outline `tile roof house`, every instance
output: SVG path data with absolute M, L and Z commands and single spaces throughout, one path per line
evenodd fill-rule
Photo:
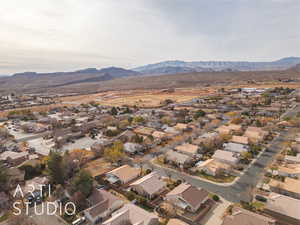
M 284 166 L 278 166 L 278 175 L 286 177 L 296 178 L 300 179 L 300 164 L 288 164 Z
M 159 131 L 154 131 L 152 134 L 153 137 L 157 139 L 164 140 L 168 139 L 169 135 L 167 133 Z
M 113 212 L 117 210 L 123 206 L 123 201 L 117 197 L 108 192 L 104 190 L 102 190 L 94 189 L 92 193 L 88 199 L 89 205 L 90 206 L 88 209 L 84 210 L 84 214 L 88 221 L 92 224 L 96 224 L 101 222 L 105 220 L 110 217 Z
M 198 152 L 199 147 L 196 145 L 194 145 L 187 143 L 180 145 L 176 147 L 175 146 L 175 150 L 176 150 L 181 153 L 188 155 L 192 157 L 196 155 Z
M 136 181 L 131 184 L 130 185 L 131 189 L 141 195 L 150 199 L 151 199 L 165 190 L 166 183 L 160 179 L 159 175 L 155 172 L 153 172 L 149 174 Z
M 239 160 L 238 158 L 238 154 L 228 151 L 221 150 L 217 150 L 212 157 L 214 159 L 220 162 L 227 163 L 231 165 L 235 165 L 237 164 Z
M 208 200 L 209 194 L 206 190 L 199 188 L 199 189 L 187 183 L 182 183 L 171 191 L 166 195 L 165 200 L 178 207 L 184 210 L 186 210 L 192 212 L 196 212 L 201 206 L 203 204 Z
M 111 218 L 110 218 L 101 224 L 106 225 L 122 225 L 126 224 L 139 225 L 158 225 L 159 223 L 159 218 L 153 213 L 148 212 L 145 210 L 133 204 L 129 203 L 127 204 L 126 204 L 121 208 L 115 212 L 113 214 Z
M 218 161 L 214 159 L 209 159 L 196 166 L 196 169 L 201 172 L 203 172 L 209 175 L 213 176 L 217 176 L 224 173 L 228 173 L 230 172 L 232 167 L 229 164 Z
M 263 212 L 271 216 L 275 219 L 276 219 L 279 224 L 299 225 L 300 223 L 300 215 L 299 211 L 300 207 L 300 200 L 289 197 L 283 195 L 272 193 L 271 193 L 266 204 Z
M 137 128 L 133 131 L 137 134 L 148 136 L 152 135 L 152 134 L 155 130 L 155 129 L 147 127 L 139 127 Z
M 176 130 L 185 131 L 190 129 L 188 124 L 182 123 L 177 123 L 174 127 Z
M 237 136 L 233 135 L 230 141 L 230 142 L 242 144 L 247 145 L 249 144 L 249 138 L 245 136 Z
M 261 128 L 257 127 L 248 127 L 245 132 L 244 135 L 245 136 L 249 138 L 249 140 L 256 143 L 256 142 L 260 142 L 260 141 L 264 140 L 264 139 L 267 134 L 268 133 Z
M 173 150 L 170 150 L 166 152 L 165 156 L 167 161 L 170 162 L 174 163 L 182 168 L 188 167 L 192 162 L 194 160 L 191 157 L 185 154 L 180 153 Z
M 296 156 L 294 156 L 286 155 L 284 159 L 285 162 L 287 163 L 296 164 L 300 164 L 300 157 Z
M 127 165 L 123 165 L 123 166 L 117 168 L 111 171 L 106 174 L 107 180 L 111 183 L 117 183 L 126 184 L 132 181 L 137 178 L 140 174 L 140 169 L 131 167 L 132 166 Z
M 287 177 L 286 177 L 284 182 L 279 181 L 274 179 L 271 179 L 271 181 L 269 183 L 270 190 L 277 193 L 289 196 L 295 198 L 300 199 L 300 180 Z
M 222 225 L 274 225 L 276 224 L 276 220 L 269 217 L 264 216 L 238 207 L 234 207 L 232 210 L 232 211 L 231 215 L 227 215 L 224 219 Z
M 248 151 L 248 146 L 241 144 L 230 142 L 229 143 L 225 143 L 223 144 L 224 150 L 229 151 L 234 153 L 238 153 L 240 154 Z

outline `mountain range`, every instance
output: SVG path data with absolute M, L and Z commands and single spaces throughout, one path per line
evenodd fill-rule
M 115 89 L 119 88 L 113 85 L 120 83 L 124 86 L 131 86 L 125 82 L 134 82 L 138 81 L 141 89 L 145 85 L 143 81 L 149 76 L 154 76 L 163 75 L 168 77 L 164 79 L 174 83 L 180 76 L 187 81 L 180 80 L 180 82 L 184 82 L 188 83 L 189 74 L 201 76 L 201 80 L 224 77 L 233 76 L 238 77 L 238 75 L 246 71 L 255 72 L 264 71 L 268 72 L 279 71 L 279 77 L 287 71 L 298 74 L 300 71 L 300 58 L 296 57 L 289 57 L 271 62 L 251 62 L 217 61 L 201 61 L 195 62 L 173 61 L 167 61 L 143 66 L 131 69 L 127 69 L 115 67 L 110 67 L 101 69 L 91 68 L 69 72 L 40 73 L 32 72 L 17 73 L 13 75 L 0 77 L 0 92 L 7 92 L 13 90 L 30 92 L 39 91 L 45 89 L 50 90 L 62 90 L 66 87 L 75 87 L 76 85 L 77 90 L 84 86 L 97 85 L 103 87 L 104 84 L 109 84 Z M 163 76 L 159 76 L 159 78 L 155 78 L 158 83 Z M 151 82 L 151 77 L 146 79 Z M 136 77 L 138 79 L 131 79 Z
M 275 61 L 265 62 L 260 62 L 238 61 L 198 61 L 188 62 L 175 60 L 173 61 L 166 61 L 153 64 L 150 64 L 139 67 L 133 68 L 132 70 L 139 72 L 143 74 L 173 74 L 174 72 L 179 73 L 201 72 L 218 71 L 261 71 L 280 70 L 284 70 L 294 66 L 300 63 L 300 57 L 289 57 L 283 58 Z

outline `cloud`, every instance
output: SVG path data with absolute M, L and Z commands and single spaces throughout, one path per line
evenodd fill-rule
M 26 70 L 48 71 L 69 70 L 85 67 L 100 67 L 113 65 L 127 67 L 132 67 L 142 64 L 171 59 L 192 60 L 266 60 L 299 54 L 300 50 L 300 14 L 300 0 L 184 0 L 130 0 L 130 5 L 128 1 L 106 0 L 29 0 L 25 1 L 11 0 L 3 2 L 0 9 L 0 24 L 1 28 L 0 43 L 0 74 L 18 72 Z

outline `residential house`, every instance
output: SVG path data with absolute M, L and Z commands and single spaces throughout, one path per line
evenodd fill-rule
M 141 152 L 145 149 L 144 148 L 141 144 L 128 142 L 126 143 L 125 143 L 123 147 L 124 151 L 125 152 L 129 154 L 135 154 L 139 152 Z
M 194 139 L 193 144 L 197 145 L 201 145 L 213 142 L 219 137 L 219 134 L 215 132 L 208 132 L 210 133 L 206 133 L 200 136 L 195 140 Z
M 200 148 L 196 145 L 191 144 L 187 143 L 180 145 L 176 147 L 175 146 L 175 150 L 181 153 L 188 155 L 192 157 L 196 155 L 198 152 L 198 148 Z
M 229 164 L 218 161 L 214 159 L 209 159 L 205 161 L 197 164 L 196 166 L 196 170 L 200 171 L 212 176 L 217 176 L 230 173 L 230 172 L 232 168 Z
M 264 213 L 271 216 L 272 217 L 277 220 L 278 224 L 287 225 L 299 225 L 300 223 L 300 215 L 299 211 L 300 207 L 300 200 L 289 197 L 282 195 L 271 193 L 269 196 L 268 200 L 264 208 Z
M 250 211 L 239 207 L 234 207 L 230 215 L 226 215 L 223 221 L 222 225 L 274 225 L 276 224 L 276 220 L 272 218 L 266 216 L 260 215 L 256 213 Z
M 170 203 L 177 207 L 194 213 L 198 211 L 203 204 L 208 200 L 209 196 L 209 192 L 201 188 L 197 188 L 187 183 L 182 183 L 171 191 L 166 195 L 165 200 Z
M 286 155 L 284 159 L 284 160 L 286 163 L 295 164 L 300 164 L 300 157 L 296 156 L 294 156 Z
M 12 165 L 12 166 L 16 166 L 19 165 L 27 160 L 28 160 L 29 153 L 27 152 L 20 152 L 6 151 L 1 154 L 0 155 L 0 161 L 4 161 Z
M 295 198 L 300 199 L 300 180 L 295 179 L 287 177 L 286 177 L 284 181 L 285 182 L 278 181 L 280 180 L 271 179 L 271 181 L 269 183 L 270 190 L 277 193 L 289 196 Z
M 234 153 L 238 153 L 241 154 L 248 151 L 248 146 L 241 144 L 230 142 L 229 143 L 225 143 L 223 144 L 224 150 L 229 151 Z
M 127 184 L 135 179 L 139 177 L 140 173 L 140 169 L 131 167 L 132 166 L 127 165 L 123 165 L 123 166 L 117 168 L 107 173 L 106 176 L 108 181 L 113 184 L 119 183 L 122 184 Z
M 166 184 L 165 183 L 156 172 L 153 172 L 132 183 L 130 186 L 132 190 L 138 193 L 138 194 L 148 198 L 151 199 L 156 196 L 163 192 L 165 189 Z
M 173 127 L 177 130 L 182 131 L 186 131 L 190 130 L 190 128 L 188 124 L 182 123 L 178 123 Z
M 220 162 L 227 163 L 231 165 L 235 165 L 237 164 L 239 160 L 238 158 L 238 154 L 233 152 L 221 150 L 217 150 L 212 157 L 214 159 Z
M 181 168 L 187 168 L 192 164 L 193 160 L 193 158 L 185 154 L 180 153 L 173 150 L 170 150 L 166 152 L 165 156 L 168 163 L 172 163 L 175 164 Z
M 87 200 L 89 204 L 89 208 L 85 210 L 84 209 L 84 214 L 88 221 L 92 224 L 96 224 L 101 223 L 110 217 L 113 212 L 119 209 L 123 206 L 123 201 L 114 195 L 104 190 L 93 189 L 92 193 Z
M 137 134 L 145 136 L 151 136 L 152 134 L 155 130 L 154 128 L 146 127 L 139 127 L 137 128 L 133 131 Z
M 106 225 L 122 225 L 126 224 L 141 225 L 158 225 L 159 223 L 159 218 L 153 213 L 148 212 L 145 210 L 131 203 L 128 203 L 111 215 L 113 216 L 101 224 Z
M 248 137 L 250 141 L 255 143 L 263 141 L 266 136 L 269 133 L 265 131 L 261 128 L 257 127 L 248 127 L 245 132 L 244 135 L 244 136 Z
M 233 135 L 230 141 L 231 142 L 240 144 L 247 145 L 249 144 L 249 138 L 245 136 L 237 136 Z
M 169 137 L 169 135 L 167 133 L 159 131 L 154 131 L 152 134 L 152 135 L 155 139 L 163 141 L 168 139 Z
M 284 166 L 278 166 L 278 175 L 286 177 L 296 178 L 300 179 L 300 164 L 288 164 Z

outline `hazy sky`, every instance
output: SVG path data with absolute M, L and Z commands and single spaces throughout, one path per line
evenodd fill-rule
M 24 71 L 36 71 L 40 72 L 55 71 L 69 71 L 81 68 L 92 67 L 120 66 L 128 68 L 140 65 L 166 60 L 249 60 L 254 61 L 271 60 L 287 56 L 300 56 L 300 0 L 22 0 L 7 0 L 0 3 L 0 75 Z

